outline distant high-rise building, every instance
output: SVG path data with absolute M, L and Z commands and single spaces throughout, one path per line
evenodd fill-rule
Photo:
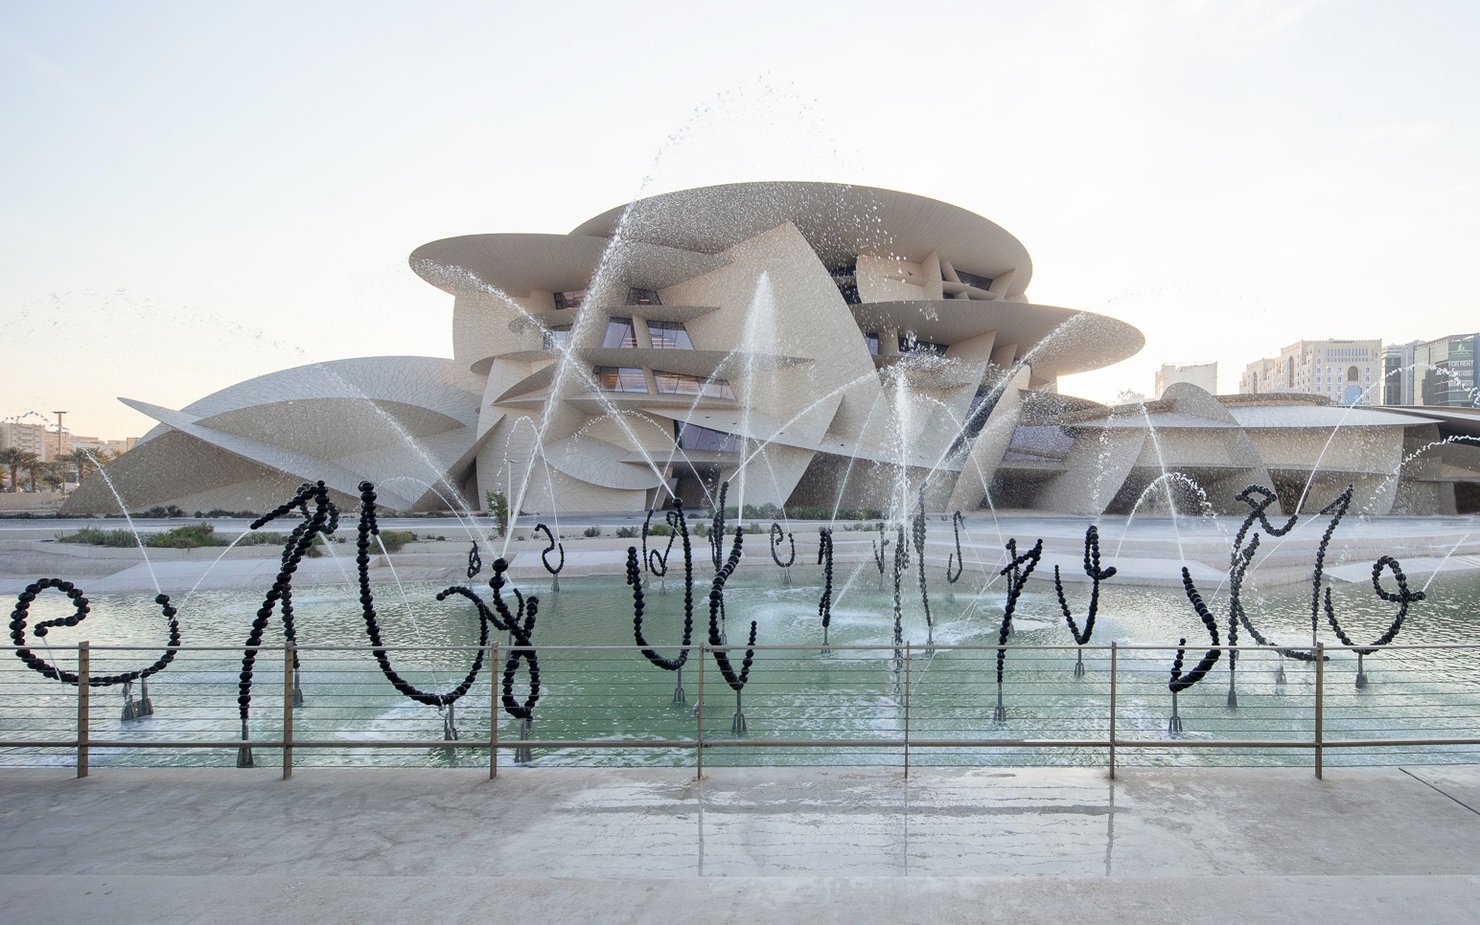
M 1415 340 L 1401 345 L 1390 345 L 1384 350 L 1383 361 L 1383 403 L 1389 405 L 1415 405 L 1415 351 L 1423 342 Z
M 1412 364 L 1413 394 L 1411 403 L 1434 406 L 1471 407 L 1480 406 L 1480 380 L 1475 363 L 1477 348 L 1480 344 L 1480 334 L 1452 335 L 1415 345 Z
M 1406 344 L 1389 346 L 1384 352 L 1384 403 L 1391 405 L 1423 405 L 1441 407 L 1480 407 L 1480 372 L 1475 363 L 1476 352 L 1480 352 L 1480 334 L 1468 333 L 1448 336 L 1430 341 L 1412 341 Z
M 1380 381 L 1383 371 L 1382 343 L 1378 340 L 1323 340 L 1319 341 L 1300 341 L 1284 348 L 1277 357 L 1262 359 L 1248 365 L 1241 379 L 1240 392 L 1253 394 L 1283 392 L 1305 393 L 1325 396 L 1334 403 L 1345 405 L 1377 405 L 1384 401 Z
M 1212 394 L 1217 393 L 1217 362 L 1208 363 L 1174 364 L 1163 364 L 1156 373 L 1155 384 L 1155 397 L 1160 399 L 1166 387 L 1174 383 L 1181 382 L 1193 384 Z

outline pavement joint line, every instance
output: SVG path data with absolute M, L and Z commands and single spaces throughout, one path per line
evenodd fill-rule
M 1399 770 L 1411 778 L 1429 787 L 1438 793 L 1446 797 L 1472 813 L 1480 816 L 1480 811 L 1450 794 L 1431 782 L 1422 778 L 1415 774 L 1405 767 L 1399 767 Z

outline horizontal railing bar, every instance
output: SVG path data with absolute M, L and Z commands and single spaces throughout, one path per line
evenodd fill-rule
M 1298 740 L 1173 740 L 1122 739 L 1116 738 L 1115 743 L 1116 747 L 1143 748 L 1238 748 L 1313 749 L 1317 746 L 1310 739 Z
M 904 738 L 850 739 L 749 738 L 745 739 L 705 739 L 703 748 L 903 748 Z M 1108 748 L 1113 743 L 1108 739 L 1027 739 L 1005 738 L 962 739 L 912 739 L 908 743 L 911 748 Z M 626 739 L 500 739 L 497 749 L 551 748 L 667 748 L 690 749 L 700 746 L 696 739 L 630 740 Z M 442 748 L 485 750 L 490 746 L 486 739 L 342 740 L 293 739 L 292 747 L 313 749 Z M 1114 747 L 1162 749 L 1200 748 L 1267 749 L 1312 749 L 1317 746 L 1311 740 L 1168 740 L 1115 738 Z M 151 740 L 88 739 L 91 748 L 129 749 L 214 748 L 226 749 L 244 747 L 280 749 L 286 744 L 281 739 Z M 1455 737 L 1445 738 L 1353 739 L 1322 741 L 1322 748 L 1382 748 L 1436 746 L 1480 746 L 1480 737 Z M 0 740 L 0 748 L 77 748 L 77 738 L 54 740 Z
M 1400 739 L 1368 740 L 1357 739 L 1337 740 L 1326 740 L 1321 743 L 1324 748 L 1358 748 L 1376 745 L 1384 747 L 1436 746 L 1480 745 L 1480 738 L 1472 738 Z
M 1037 644 L 1009 644 L 1004 645 L 990 644 L 936 644 L 930 649 L 916 646 L 915 659 L 928 658 L 928 653 L 943 651 L 1023 652 L 1030 651 L 1102 653 L 1108 658 L 1109 645 Z M 1181 648 L 1188 652 L 1236 651 L 1242 656 L 1256 653 L 1274 655 L 1287 651 L 1306 653 L 1312 650 L 1308 645 L 1287 645 L 1265 646 L 1188 644 L 1184 646 L 1128 643 L 1116 645 L 1119 651 L 1172 653 Z M 395 644 L 376 646 L 367 643 L 355 645 L 298 644 L 294 647 L 300 652 L 362 652 L 375 651 L 476 652 L 485 650 L 490 646 Z M 1358 650 L 1377 649 L 1371 657 L 1390 652 L 1425 651 L 1480 651 L 1480 644 L 1392 644 L 1376 647 L 1369 645 L 1324 645 L 1326 653 L 1353 653 Z M 634 645 L 549 645 L 513 646 L 499 643 L 500 652 L 527 651 L 586 651 L 641 652 L 645 647 Z M 694 643 L 687 647 L 690 651 L 729 652 L 750 649 L 757 651 L 816 651 L 822 648 L 820 642 L 810 644 L 749 646 L 741 644 L 717 646 Z M 183 645 L 174 647 L 175 652 L 282 652 L 285 646 L 280 645 Z M 20 649 L 69 652 L 77 650 L 75 644 L 54 644 L 38 640 L 23 646 L 10 644 L 0 648 L 14 652 Z M 91 644 L 91 651 L 160 652 L 161 645 L 125 645 Z M 832 651 L 873 651 L 892 652 L 897 647 L 890 644 L 873 645 L 829 644 L 826 648 Z M 646 648 L 681 652 L 682 646 L 657 644 Z

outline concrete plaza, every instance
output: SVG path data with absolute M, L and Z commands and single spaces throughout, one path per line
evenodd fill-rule
M 1480 767 L 1335 769 L 1319 782 L 1306 770 L 1126 769 L 1113 785 L 1100 770 L 918 769 L 906 780 L 896 770 L 718 769 L 700 783 L 684 770 L 502 770 L 496 782 L 479 772 L 310 770 L 283 782 L 271 770 L 100 770 L 80 782 L 61 769 L 0 771 L 0 907 L 9 922 L 191 923 L 196 922 L 737 922 L 880 923 L 911 922 L 1474 922 L 1480 889 Z

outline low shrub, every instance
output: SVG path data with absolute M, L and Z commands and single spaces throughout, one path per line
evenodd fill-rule
M 282 546 L 287 540 L 287 534 L 275 532 L 254 532 L 248 531 L 236 542 L 236 546 L 243 547 L 265 545 L 271 545 Z
M 227 546 L 229 541 L 214 535 L 214 526 L 209 523 L 200 523 L 174 528 L 165 532 L 151 535 L 146 538 L 145 545 L 151 548 L 181 548 L 185 549 L 212 546 Z
M 599 537 L 602 533 L 600 526 L 589 526 L 583 530 L 583 536 L 590 538 Z
M 73 533 L 59 534 L 55 537 L 57 542 L 115 548 L 134 547 L 137 542 L 134 532 L 124 529 L 105 530 L 93 527 L 85 527 Z
M 388 553 L 395 553 L 400 551 L 409 543 L 417 541 L 418 537 L 414 532 L 398 530 L 384 530 L 379 533 L 380 543 Z
M 635 526 L 621 526 L 616 531 L 617 538 L 636 538 L 639 532 L 639 528 Z

